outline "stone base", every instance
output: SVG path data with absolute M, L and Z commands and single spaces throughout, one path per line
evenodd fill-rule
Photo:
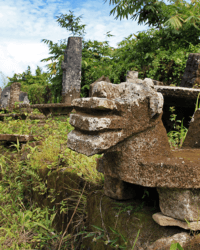
M 159 194 L 159 204 L 161 212 L 165 215 L 179 220 L 193 222 L 200 221 L 200 189 L 192 189 L 170 188 L 157 188 L 157 190 Z
M 155 222 L 159 224 L 161 226 L 177 226 L 184 229 L 189 230 L 197 231 L 200 230 L 200 221 L 194 222 L 189 222 L 189 223 L 179 220 L 163 215 L 160 211 L 160 213 L 153 214 L 152 218 L 153 218 Z

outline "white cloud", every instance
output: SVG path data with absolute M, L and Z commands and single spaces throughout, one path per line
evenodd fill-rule
M 69 10 L 74 11 L 75 16 L 83 15 L 82 24 L 86 24 L 86 34 L 85 39 L 97 40 L 100 41 L 109 40 L 111 46 L 116 46 L 123 38 L 128 36 L 130 33 L 134 33 L 145 28 L 143 27 L 138 27 L 137 24 L 130 20 L 115 20 L 113 16 L 108 16 L 113 6 L 109 6 L 108 2 L 104 5 L 104 1 L 94 0 L 82 1 L 68 0 L 70 1 L 62 0 L 32 0 L 0 0 L 0 70 L 7 76 L 11 76 L 15 73 L 21 73 L 26 70 L 28 65 L 30 65 L 33 73 L 37 66 L 43 66 L 46 64 L 39 61 L 42 59 L 48 57 L 48 46 L 42 43 L 41 44 L 41 39 L 48 39 L 54 42 L 68 37 L 71 34 L 66 30 L 58 26 L 55 16 L 59 16 L 60 13 L 67 14 Z M 105 35 L 109 30 L 115 36 L 107 39 Z M 2 84 L 1 79 L 0 81 L 0 87 Z

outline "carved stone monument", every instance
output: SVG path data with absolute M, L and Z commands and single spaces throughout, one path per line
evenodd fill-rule
M 65 51 L 64 60 L 62 63 L 63 76 L 62 83 L 62 102 L 64 103 L 71 104 L 72 100 L 80 97 L 81 79 L 81 70 L 82 50 L 82 38 L 80 37 L 69 37 L 67 47 Z
M 104 172 L 104 190 L 106 195 L 112 198 L 121 200 L 133 198 L 138 185 L 149 187 L 157 187 L 160 199 L 160 208 L 163 215 L 183 222 L 186 219 L 196 224 L 193 228 L 200 230 L 200 224 L 197 222 L 200 209 L 200 149 L 184 149 L 173 151 L 170 148 L 166 131 L 161 120 L 163 104 L 163 97 L 161 93 L 157 92 L 152 80 L 147 78 L 143 80 L 137 78 L 135 74 L 133 78 L 129 77 L 128 82 L 124 82 L 120 84 L 114 84 L 103 81 L 96 83 L 92 89 L 92 96 L 88 98 L 76 99 L 71 102 L 77 112 L 70 115 L 70 124 L 76 128 L 68 134 L 68 147 L 80 153 L 88 155 L 103 154 L 103 156 L 97 160 L 97 170 Z M 183 225 L 179 222 L 178 226 Z

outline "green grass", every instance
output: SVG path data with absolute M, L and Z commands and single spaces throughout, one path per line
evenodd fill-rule
M 7 144 L 0 142 L 0 237 L 0 249 L 59 249 L 70 249 L 72 242 L 74 245 L 80 236 L 76 234 L 70 235 L 57 232 L 53 226 L 55 217 L 59 213 L 66 214 L 67 201 L 63 201 L 59 205 L 60 209 L 57 207 L 47 206 L 42 208 L 33 201 L 33 191 L 39 192 L 41 196 L 47 193 L 46 179 L 41 177 L 40 170 L 44 168 L 48 176 L 54 170 L 64 169 L 69 172 L 74 173 L 91 183 L 98 185 L 103 185 L 103 175 L 96 171 L 96 163 L 95 158 L 100 157 L 97 155 L 90 157 L 74 152 L 67 148 L 67 134 L 73 129 L 69 124 L 68 119 L 64 116 L 47 119 L 43 125 L 39 126 L 39 120 L 14 120 L 7 118 L 2 122 L 0 122 L 0 133 L 31 134 L 37 136 L 41 139 L 42 143 L 41 145 L 34 146 L 30 143 L 23 147 L 18 143 Z M 80 190 L 74 190 L 76 194 L 71 197 L 73 204 L 77 203 L 80 196 Z M 81 202 L 85 203 L 86 198 L 83 194 L 79 206 Z M 26 152 L 26 159 L 23 161 L 21 157 Z M 85 208 L 83 205 L 81 212 L 85 213 Z M 55 195 L 55 190 L 50 190 Z M 76 212 L 79 213 L 79 207 Z

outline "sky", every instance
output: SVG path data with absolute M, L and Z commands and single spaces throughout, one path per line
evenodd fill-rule
M 39 61 L 49 56 L 48 51 L 49 53 L 48 45 L 44 44 L 41 40 L 46 39 L 53 41 L 55 43 L 62 39 L 66 39 L 71 35 L 70 32 L 65 29 L 60 27 L 56 21 L 56 16 L 60 16 L 60 14 L 69 14 L 69 10 L 74 12 L 73 14 L 77 17 L 82 15 L 81 24 L 86 24 L 85 33 L 84 40 L 92 40 L 103 41 L 108 40 L 111 46 L 116 47 L 118 43 L 131 34 L 140 31 L 146 30 L 148 28 L 142 25 L 138 26 L 136 21 L 129 19 L 116 20 L 114 15 L 110 15 L 110 12 L 114 6 L 109 4 L 109 0 L 105 4 L 103 0 L 20 0 L 0 0 L 0 87 L 3 87 L 8 77 L 12 77 L 16 73 L 23 73 L 29 65 L 33 74 L 38 65 L 45 71 L 47 70 L 45 66 L 47 63 Z M 106 33 L 109 31 L 114 36 L 110 38 L 106 38 Z

